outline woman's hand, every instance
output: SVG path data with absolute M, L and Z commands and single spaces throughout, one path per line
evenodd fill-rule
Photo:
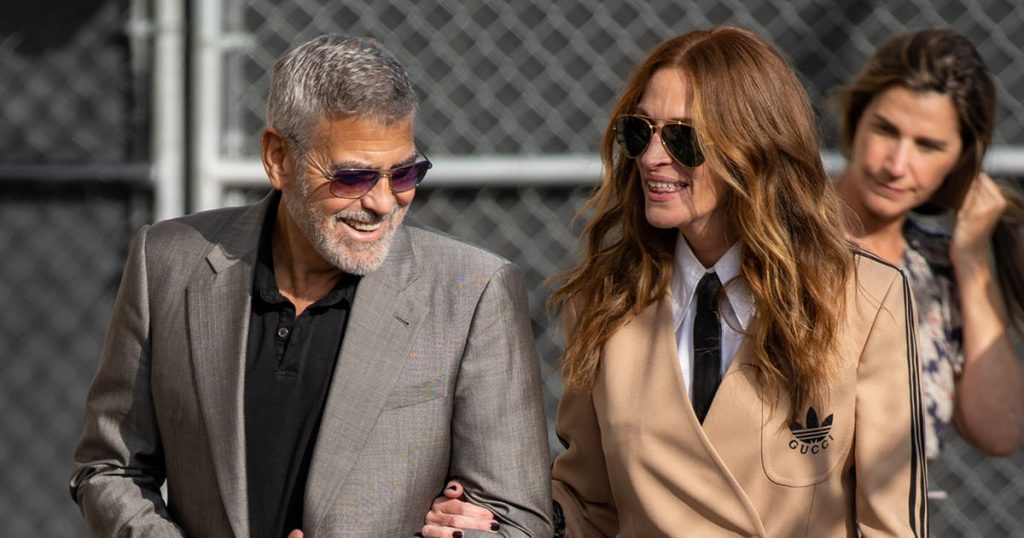
M 989 246 L 993 232 L 1007 206 L 1007 200 L 1000 187 L 983 172 L 972 185 L 957 216 L 950 247 L 950 256 L 955 272 L 960 309 L 964 365 L 957 382 L 956 394 L 955 423 L 961 436 L 976 448 L 989 455 L 1006 457 L 1016 451 L 1024 435 L 1024 381 L 1018 355 L 1009 337 L 1005 302 L 989 261 Z
M 462 500 L 464 492 L 463 487 L 458 481 L 453 480 L 448 483 L 441 497 L 436 498 L 425 518 L 426 525 L 422 528 L 421 533 L 424 538 L 462 538 L 463 534 L 461 529 L 471 529 L 496 532 L 500 527 L 494 516 L 489 510 Z
M 1007 202 L 998 185 L 983 171 L 972 184 L 957 215 L 950 245 L 950 258 L 957 270 L 968 269 L 973 264 L 981 263 L 988 264 L 988 249 L 992 234 L 1003 212 L 1006 208 Z

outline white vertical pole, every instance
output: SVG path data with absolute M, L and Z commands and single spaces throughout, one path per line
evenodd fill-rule
M 152 93 L 152 143 L 153 177 L 155 184 L 155 219 L 160 220 L 181 215 L 185 210 L 184 161 L 185 157 L 184 134 L 185 107 L 184 16 L 184 0 L 155 0 L 154 63 Z
M 221 190 L 220 179 L 215 172 L 220 159 L 222 109 L 221 105 L 222 67 L 222 49 L 220 45 L 223 28 L 223 0 L 202 0 L 194 3 L 194 18 L 193 22 L 194 36 L 194 71 L 193 75 L 194 87 L 194 134 L 191 138 L 194 158 L 194 167 L 191 174 L 193 199 L 193 207 L 199 211 L 221 206 Z

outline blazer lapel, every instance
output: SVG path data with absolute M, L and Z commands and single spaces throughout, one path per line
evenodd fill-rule
M 705 421 L 702 429 L 713 445 L 721 446 L 729 439 L 735 439 L 736 435 L 743 435 L 749 430 L 759 432 L 762 419 L 762 405 L 763 398 L 756 377 L 757 368 L 748 341 L 744 339 L 723 377 Z M 740 423 L 749 427 L 737 427 Z
M 243 214 L 238 220 L 225 226 L 207 257 L 208 267 L 201 268 L 188 287 L 186 295 L 190 345 L 195 384 L 209 442 L 217 480 L 228 519 L 236 536 L 249 536 L 244 419 L 244 371 L 248 333 L 253 269 L 260 231 L 270 196 Z
M 425 312 L 421 301 L 407 289 L 417 279 L 419 267 L 408 229 L 402 225 L 396 230 L 389 254 L 381 268 L 363 277 L 358 286 L 324 411 L 307 483 L 304 525 L 314 524 L 313 536 L 320 536 L 319 530 L 361 451 L 405 362 L 417 327 Z
M 667 474 L 673 475 L 680 484 L 700 483 L 690 491 L 703 510 L 715 512 L 717 519 L 729 521 L 748 535 L 764 535 L 765 531 L 759 515 L 746 493 L 720 455 L 716 443 L 719 429 L 727 429 L 732 421 L 750 421 L 757 428 L 760 424 L 760 406 L 755 402 L 756 416 L 746 416 L 745 404 L 734 409 L 731 398 L 723 398 L 723 389 L 728 393 L 728 388 L 744 371 L 741 358 L 743 345 L 724 377 L 702 426 L 693 409 L 679 363 L 670 295 L 666 295 L 618 332 L 629 340 L 620 343 L 623 349 L 637 349 L 637 356 L 648 360 L 632 361 L 640 370 L 633 386 L 644 386 L 646 390 L 633 392 L 646 401 L 636 405 L 636 409 L 657 409 L 667 411 L 648 414 L 649 428 L 663 433 L 665 439 L 673 439 L 665 445 L 673 452 L 658 461 L 677 462 L 662 470 Z M 695 473 L 701 473 L 706 480 L 699 480 Z M 747 442 L 747 447 L 757 442 L 756 438 Z M 731 490 L 732 496 L 721 495 Z

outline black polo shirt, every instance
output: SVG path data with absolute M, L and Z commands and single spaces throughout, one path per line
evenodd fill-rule
M 248 498 L 251 536 L 281 538 L 294 529 L 301 528 L 304 490 L 324 407 L 359 277 L 344 274 L 332 290 L 296 318 L 294 305 L 280 294 L 275 278 L 271 242 L 271 235 L 280 196 L 270 206 L 263 224 L 253 282 L 244 395 Z

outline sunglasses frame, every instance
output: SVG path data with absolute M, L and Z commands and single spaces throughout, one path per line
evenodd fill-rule
M 678 120 L 665 120 L 659 125 L 656 119 L 640 114 L 632 113 L 630 114 L 622 114 L 616 117 L 613 126 L 616 142 L 625 155 L 630 158 L 636 159 L 649 149 L 653 137 L 657 132 L 662 145 L 666 152 L 674 161 L 687 168 L 695 168 L 701 166 L 706 159 L 700 146 L 695 127 L 690 123 Z M 695 160 L 691 163 L 683 162 L 675 150 L 671 148 L 662 134 L 664 127 L 679 125 L 689 128 L 692 133 L 692 139 Z M 626 144 L 623 140 L 626 134 L 620 127 L 620 123 L 627 118 L 638 118 L 647 125 L 649 132 L 645 146 L 635 155 L 630 155 Z
M 386 174 L 389 179 L 392 194 L 398 194 L 416 189 L 425 178 L 427 173 L 434 165 L 425 154 L 417 149 L 413 162 L 397 166 L 387 170 L 379 169 L 339 169 L 332 174 L 322 168 L 316 163 L 304 156 L 309 154 L 304 148 L 295 141 L 288 141 L 300 150 L 304 160 L 314 167 L 328 183 L 329 191 L 335 198 L 352 199 L 358 199 L 370 192 Z M 369 187 L 357 195 L 339 195 L 334 187 L 342 181 L 337 177 L 344 173 L 371 173 L 376 176 L 368 182 Z M 426 163 L 426 167 L 413 186 L 402 190 L 395 190 L 392 179 L 395 171 L 420 165 Z
M 395 167 L 387 170 L 377 169 L 340 169 L 331 174 L 320 170 L 323 176 L 329 183 L 329 189 L 332 195 L 338 198 L 351 199 L 358 199 L 370 192 L 385 175 L 388 177 L 392 193 L 397 194 L 414 190 L 422 183 L 427 173 L 433 166 L 432 162 L 424 155 L 417 151 L 416 158 L 413 162 Z M 335 190 L 335 186 L 342 183 L 338 176 L 345 173 L 372 173 L 376 176 L 369 182 L 369 187 L 357 195 L 341 195 Z M 415 184 L 408 188 L 397 190 L 393 179 L 394 172 L 422 165 L 426 165 L 423 171 L 418 177 Z

